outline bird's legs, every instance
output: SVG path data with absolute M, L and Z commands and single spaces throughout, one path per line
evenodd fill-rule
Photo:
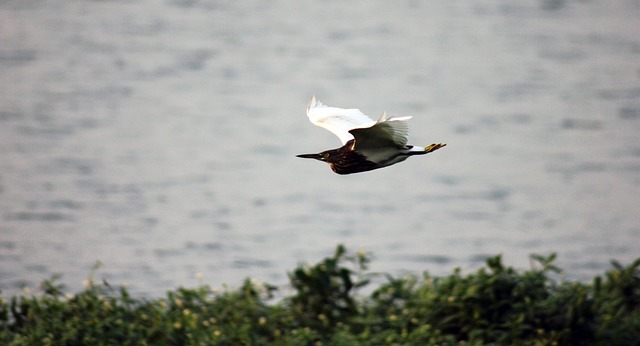
M 440 143 L 438 144 L 432 144 L 426 147 L 425 149 L 425 153 L 429 153 L 439 149 L 447 145 L 445 144 Z

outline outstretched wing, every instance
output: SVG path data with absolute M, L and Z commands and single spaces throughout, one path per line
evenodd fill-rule
M 355 137 L 349 131 L 357 128 L 373 127 L 377 123 L 357 109 L 345 109 L 334 107 L 330 107 L 325 105 L 319 101 L 313 95 L 307 108 L 307 113 L 309 120 L 315 125 L 327 129 L 338 137 L 341 141 L 343 145 Z
M 400 117 L 388 117 L 384 112 L 380 119 L 372 126 L 365 128 L 357 128 L 349 131 L 355 139 L 355 149 L 379 148 L 384 147 L 393 147 L 402 148 L 406 146 L 408 140 L 409 126 L 407 121 L 411 118 L 410 116 Z

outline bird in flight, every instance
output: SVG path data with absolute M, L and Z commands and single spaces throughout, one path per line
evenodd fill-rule
M 396 117 L 388 116 L 384 113 L 376 122 L 357 109 L 345 109 L 327 106 L 320 102 L 313 95 L 307 108 L 307 116 L 314 125 L 327 129 L 338 137 L 344 145 L 340 148 L 328 150 L 315 154 L 301 154 L 296 157 L 316 159 L 328 163 L 334 172 L 341 175 L 363 172 L 389 166 L 406 160 L 409 156 L 426 154 L 446 146 L 446 144 L 432 144 L 426 147 L 407 145 L 409 129 L 408 122 L 411 116 Z

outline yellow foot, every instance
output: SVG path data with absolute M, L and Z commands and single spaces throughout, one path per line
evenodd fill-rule
M 432 152 L 441 148 L 447 145 L 445 144 L 439 143 L 441 144 L 432 144 L 426 147 L 425 150 L 426 153 Z

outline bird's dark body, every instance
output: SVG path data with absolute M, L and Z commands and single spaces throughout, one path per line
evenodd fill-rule
M 379 162 L 375 162 L 370 160 L 364 155 L 358 152 L 355 148 L 355 140 L 350 140 L 343 146 L 337 149 L 328 150 L 320 154 L 323 158 L 322 160 L 328 163 L 335 173 L 343 175 L 368 171 L 388 166 L 393 161 L 399 158 L 403 160 L 412 155 L 420 155 L 428 153 L 426 152 L 410 152 L 409 150 L 413 146 L 405 146 L 406 151 L 400 151 L 393 155 Z
M 355 140 L 350 140 L 342 147 L 335 149 L 327 150 L 317 154 L 308 154 L 296 155 L 299 157 L 316 159 L 328 163 L 333 171 L 338 174 L 343 175 L 364 172 L 386 167 L 405 160 L 410 156 L 417 155 L 424 155 L 445 146 L 447 144 L 433 144 L 418 151 L 411 150 L 414 146 L 408 145 L 401 147 L 397 147 L 390 152 L 384 148 L 369 148 L 364 151 L 375 156 L 375 150 L 381 150 L 387 154 L 383 155 L 377 155 L 378 160 L 373 160 L 357 149 Z
M 375 162 L 369 161 L 362 155 L 352 150 L 352 143 L 346 143 L 348 144 L 340 148 L 328 151 L 329 155 L 326 161 L 334 172 L 342 175 L 361 172 L 369 171 L 377 168 L 378 166 Z

